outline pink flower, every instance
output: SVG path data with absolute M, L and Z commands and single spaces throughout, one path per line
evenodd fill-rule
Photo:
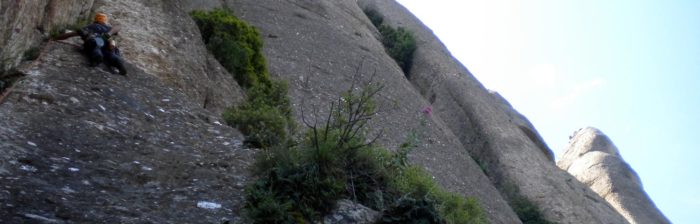
M 430 116 L 432 113 L 432 108 L 431 106 L 427 106 L 422 109 L 422 113 L 427 114 L 425 115 Z

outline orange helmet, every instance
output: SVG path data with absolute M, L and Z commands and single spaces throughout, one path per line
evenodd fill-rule
M 102 13 L 96 13 L 94 20 L 94 22 L 102 24 L 106 24 L 108 20 L 108 18 L 106 14 Z

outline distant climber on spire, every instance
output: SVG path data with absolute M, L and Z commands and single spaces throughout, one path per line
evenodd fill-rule
M 106 14 L 97 12 L 93 23 L 82 28 L 78 32 L 70 31 L 54 38 L 54 40 L 62 40 L 79 35 L 83 40 L 83 48 L 84 52 L 89 58 L 90 62 L 90 66 L 96 66 L 103 62 L 111 68 L 115 67 L 121 75 L 126 75 L 127 71 L 126 70 L 118 48 L 116 47 L 116 43 L 112 37 L 113 35 L 117 35 L 121 28 L 120 25 L 110 26 L 108 22 L 108 18 Z

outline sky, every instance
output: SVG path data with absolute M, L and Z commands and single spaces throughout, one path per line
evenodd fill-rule
M 609 136 L 620 151 L 623 157 L 640 176 L 644 188 L 660 210 L 674 223 L 696 223 L 700 218 L 700 161 L 700 149 L 696 146 L 700 139 L 700 15 L 700 1 L 594 0 L 579 1 L 545 0 L 518 1 L 514 0 L 397 0 L 418 17 L 440 38 L 454 56 L 468 68 L 487 88 L 497 91 L 532 122 L 557 157 L 562 155 L 573 132 L 584 127 L 596 127 Z

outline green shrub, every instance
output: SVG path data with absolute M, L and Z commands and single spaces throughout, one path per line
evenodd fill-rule
M 425 198 L 417 199 L 409 197 L 404 197 L 399 199 L 393 207 L 385 212 L 378 222 L 380 224 L 400 224 L 413 223 L 418 224 L 441 223 L 445 223 L 445 220 L 440 215 L 435 206 L 435 202 Z
M 23 60 L 28 61 L 32 60 L 36 60 L 39 57 L 40 53 L 40 47 L 33 47 L 23 52 Z
M 279 146 L 262 153 L 256 162 L 256 173 L 261 177 L 246 190 L 245 216 L 253 223 L 311 223 L 318 220 L 328 213 L 338 199 L 351 199 L 383 213 L 379 223 L 484 223 L 484 216 L 475 200 L 461 197 L 443 190 L 421 168 L 406 165 L 406 156 L 415 145 L 414 140 L 402 146 L 398 153 L 393 153 L 373 145 L 371 141 L 367 142 L 365 132 L 367 121 L 374 114 L 375 106 L 371 99 L 381 88 L 377 87 L 370 87 L 357 94 L 350 91 L 332 105 L 328 119 L 321 127 L 307 123 L 309 130 L 297 145 L 287 147 Z
M 426 199 L 435 203 L 439 216 L 448 223 L 487 223 L 486 219 L 477 201 L 472 198 L 465 198 L 456 194 L 443 190 L 433 181 L 432 177 L 419 167 L 413 166 L 409 166 L 401 170 L 402 171 L 393 179 L 391 183 L 394 188 L 400 191 L 402 195 L 408 196 L 412 198 Z
M 367 8 L 363 11 L 373 24 L 379 31 L 381 35 L 381 41 L 384 46 L 387 53 L 393 58 L 408 77 L 413 61 L 413 55 L 417 47 L 417 43 L 412 32 L 402 27 L 396 28 L 382 23 L 384 20 L 382 15 L 374 9 Z
M 293 206 L 293 201 L 289 200 L 280 200 L 275 196 L 275 192 L 269 187 L 270 183 L 265 179 L 261 179 L 255 182 L 254 182 L 252 186 L 247 188 L 246 193 L 246 205 L 257 208 L 253 210 L 250 209 L 245 211 L 245 215 L 258 223 L 294 223 L 294 217 L 288 212 Z
M 258 31 L 233 15 L 230 11 L 222 9 L 216 9 L 208 12 L 202 11 L 194 11 L 190 13 L 200 30 L 203 39 L 208 49 L 214 56 L 234 77 L 238 84 L 246 90 L 246 102 L 237 107 L 229 108 L 224 112 L 223 117 L 227 124 L 238 128 L 246 135 L 248 143 L 258 147 L 267 148 L 279 144 L 285 144 L 295 128 L 295 124 L 292 118 L 290 103 L 287 94 L 287 83 L 280 81 L 274 81 L 270 78 L 262 51 L 262 40 Z
M 81 18 L 73 24 L 62 24 L 56 25 L 50 29 L 49 34 L 49 38 L 54 38 L 58 36 L 67 30 L 76 31 L 77 31 L 90 24 L 94 21 L 90 20 L 95 17 L 93 16 L 95 15 L 87 17 Z
M 539 208 L 531 201 L 521 194 L 520 189 L 515 185 L 511 183 L 503 185 L 502 190 L 505 194 L 507 199 L 508 199 L 509 203 L 516 213 L 521 221 L 525 224 L 555 224 L 555 222 L 551 222 L 545 219 Z
M 228 124 L 237 128 L 244 133 L 246 133 L 247 141 L 258 147 L 264 147 L 271 146 L 284 141 L 287 136 L 286 126 L 288 122 L 285 118 L 285 115 L 276 108 L 265 105 L 245 103 L 244 105 L 228 109 L 224 112 L 223 117 Z
M 383 17 L 379 12 L 373 9 L 369 8 L 368 8 L 363 9 L 363 10 L 365 14 L 369 19 L 374 26 L 377 27 L 381 26 L 383 23 L 384 18 Z
M 382 36 L 382 43 L 385 47 L 387 52 L 398 64 L 401 67 L 405 74 L 409 74 L 412 64 L 413 54 L 417 48 L 415 39 L 412 33 L 400 26 L 398 29 L 385 25 L 379 26 L 379 30 Z
M 440 214 L 444 217 L 448 224 L 473 223 L 488 223 L 483 211 L 479 205 L 477 200 L 473 198 L 466 198 L 456 194 L 442 191 L 436 194 L 437 201 L 439 202 L 438 207 Z
M 245 134 L 248 142 L 255 146 L 264 148 L 285 143 L 290 136 L 294 129 L 295 124 L 291 116 L 291 109 L 288 97 L 286 96 L 287 88 L 286 82 L 272 81 L 270 85 L 257 85 L 247 89 L 248 96 L 246 101 L 241 106 L 229 108 L 224 112 L 223 117 L 226 123 L 239 129 Z
M 270 79 L 268 74 L 265 60 L 262 51 L 262 41 L 259 33 L 256 29 L 233 15 L 230 11 L 223 9 L 215 9 L 209 12 L 201 11 L 194 11 L 189 14 L 194 19 L 200 30 L 203 39 L 207 47 L 222 65 L 230 72 L 234 75 L 237 81 L 242 87 L 247 88 L 258 85 L 259 83 L 268 84 Z

